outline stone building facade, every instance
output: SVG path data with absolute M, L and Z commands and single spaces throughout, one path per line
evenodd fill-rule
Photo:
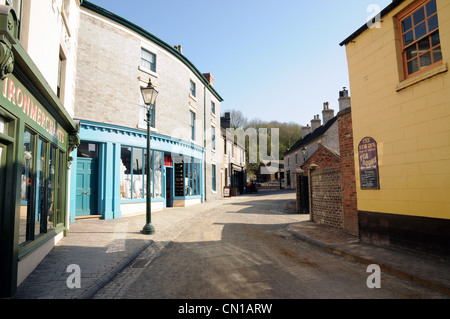
M 220 104 L 222 99 L 215 89 L 212 75 L 201 73 L 183 54 L 181 45 L 172 46 L 130 22 L 89 2 L 84 2 L 81 8 L 80 21 L 75 119 L 80 121 L 81 146 L 73 156 L 77 171 L 72 173 L 72 194 L 70 206 L 72 222 L 78 217 L 97 215 L 107 219 L 145 212 L 146 184 L 146 111 L 140 90 L 151 82 L 159 92 L 155 107 L 151 112 L 151 163 L 150 172 L 151 180 L 152 210 L 158 210 L 173 206 L 186 206 L 220 198 L 220 167 L 223 151 L 220 146 Z

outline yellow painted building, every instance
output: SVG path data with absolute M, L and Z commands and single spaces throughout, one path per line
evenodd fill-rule
M 450 62 L 450 0 L 395 0 L 372 21 L 364 25 L 340 44 L 346 46 L 352 99 L 352 109 L 360 235 L 364 239 L 445 256 L 450 256 L 450 75 L 447 67 Z M 375 140 L 377 147 L 377 166 L 373 169 L 375 187 L 370 187 L 370 180 L 360 161 L 360 144 L 367 136 Z

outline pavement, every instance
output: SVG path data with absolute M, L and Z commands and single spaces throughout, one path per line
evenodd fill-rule
M 240 201 L 251 195 L 229 198 L 182 208 L 169 208 L 159 212 L 152 212 L 152 222 L 157 232 L 153 235 L 144 235 L 140 233 L 146 221 L 145 215 L 141 214 L 116 220 L 83 219 L 71 225 L 67 236 L 62 239 L 18 288 L 17 293 L 10 299 L 94 299 L 96 294 L 126 268 L 133 265 L 141 254 L 151 252 L 156 255 L 182 232 L 200 218 L 202 213 L 223 205 L 224 201 Z M 343 232 L 339 230 L 311 222 L 306 214 L 304 221 L 287 225 L 287 230 L 292 236 L 340 256 L 369 265 L 374 264 L 379 265 L 382 270 L 444 293 L 450 296 L 450 262 L 433 257 L 402 250 L 379 246 L 360 241 L 358 237 Z M 80 270 L 81 278 L 77 282 L 76 269 Z

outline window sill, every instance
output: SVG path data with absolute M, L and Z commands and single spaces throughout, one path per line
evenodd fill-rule
M 398 92 L 404 89 L 423 81 L 439 74 L 444 73 L 448 71 L 448 67 L 447 63 L 444 63 L 431 69 L 430 70 L 410 78 L 404 80 L 397 85 L 396 90 Z
M 158 73 L 155 72 L 140 65 L 139 64 L 138 69 L 141 71 L 156 78 L 160 77 L 159 76 Z
M 198 102 L 197 98 L 190 93 L 189 96 L 193 101 Z

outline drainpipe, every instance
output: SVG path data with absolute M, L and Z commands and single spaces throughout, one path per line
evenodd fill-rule
M 206 90 L 207 86 L 204 86 L 204 132 L 203 130 L 204 146 L 205 151 L 204 154 L 204 201 L 208 200 L 207 199 L 207 186 L 206 173 L 207 169 L 206 156 L 207 156 L 206 149 Z

